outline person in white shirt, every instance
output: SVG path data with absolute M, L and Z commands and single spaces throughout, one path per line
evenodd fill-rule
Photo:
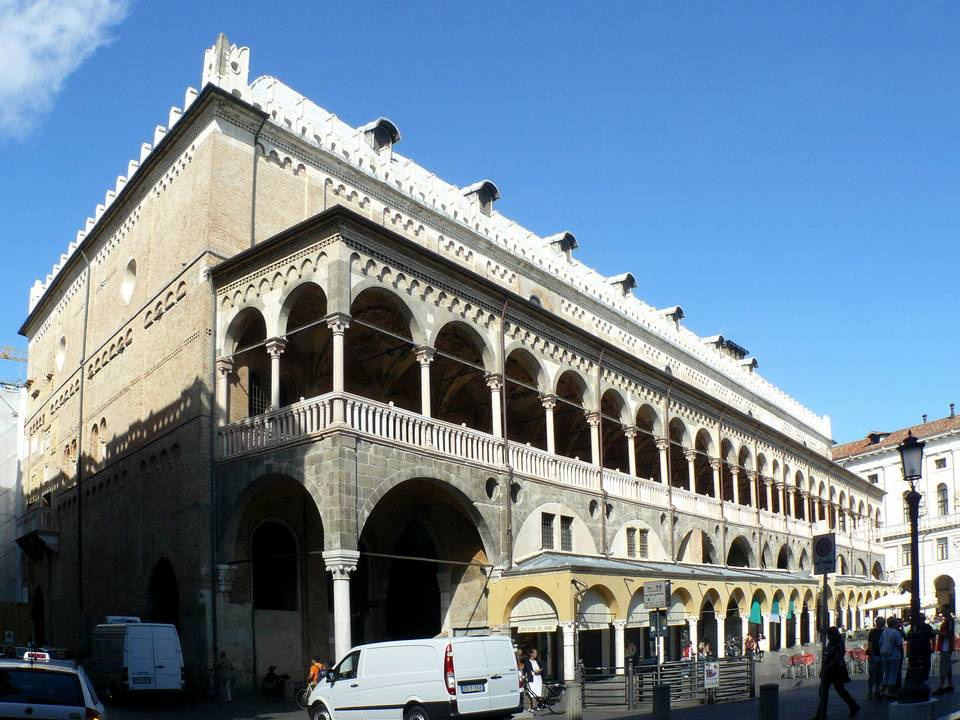
M 538 650 L 532 647 L 524 664 L 524 675 L 527 686 L 536 697 L 542 697 L 543 688 L 542 675 L 542 669 L 538 660 Z

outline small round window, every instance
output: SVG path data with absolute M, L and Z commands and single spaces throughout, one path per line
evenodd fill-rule
M 123 302 L 128 303 L 133 293 L 136 282 L 137 266 L 135 259 L 131 258 L 128 263 L 124 271 L 120 292 Z
M 62 370 L 64 364 L 66 351 L 66 340 L 64 336 L 61 336 L 58 342 L 56 352 L 55 359 L 57 370 Z

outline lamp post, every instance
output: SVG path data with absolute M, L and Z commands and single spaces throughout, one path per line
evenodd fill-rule
M 919 555 L 918 533 L 920 494 L 916 489 L 916 483 L 922 475 L 922 461 L 924 444 L 909 432 L 907 436 L 898 448 L 900 454 L 904 478 L 911 486 L 906 498 L 909 507 L 911 530 L 910 540 L 911 578 L 910 632 L 908 636 L 908 666 L 906 678 L 898 700 L 902 703 L 917 703 L 929 701 L 930 696 L 923 653 L 930 653 L 929 640 L 921 631 Z

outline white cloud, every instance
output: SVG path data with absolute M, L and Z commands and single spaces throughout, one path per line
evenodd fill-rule
M 110 40 L 109 30 L 126 16 L 128 0 L 0 0 L 0 138 L 7 136 L 22 137 L 28 133 L 34 121 L 49 111 L 66 78 L 96 50 Z

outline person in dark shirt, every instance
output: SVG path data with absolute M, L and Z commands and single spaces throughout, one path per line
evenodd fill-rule
M 884 617 L 876 617 L 874 626 L 869 632 L 867 638 L 869 660 L 868 677 L 868 699 L 880 699 L 883 674 L 883 669 L 880 644 L 880 639 L 886 625 Z
M 847 703 L 849 710 L 849 717 L 853 718 L 858 714 L 860 707 L 845 688 L 845 684 L 851 681 L 846 666 L 845 660 L 846 652 L 843 637 L 837 627 L 831 626 L 827 631 L 827 643 L 822 660 L 818 710 L 813 720 L 826 720 L 830 686 L 835 688 L 839 697 Z
M 939 656 L 939 687 L 932 693 L 936 695 L 953 692 L 952 657 L 955 640 L 955 624 L 951 609 L 945 606 L 942 611 L 943 619 L 939 627 L 937 639 Z

